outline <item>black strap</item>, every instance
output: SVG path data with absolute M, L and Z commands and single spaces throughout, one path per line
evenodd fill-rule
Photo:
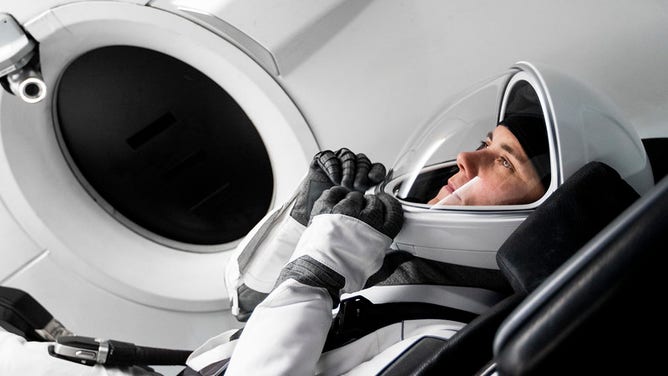
M 429 303 L 419 303 L 407 302 L 374 304 L 362 296 L 356 296 L 342 301 L 328 334 L 323 351 L 324 352 L 343 346 L 379 329 L 392 324 L 407 320 L 430 319 L 445 319 L 460 322 L 467 323 L 476 318 L 477 314 L 462 310 Z
M 108 340 L 109 351 L 105 365 L 110 366 L 141 365 L 184 365 L 187 359 L 193 351 L 186 350 L 146 347 L 142 346 L 138 346 L 132 343 L 113 340 Z
M 21 290 L 4 286 L 0 286 L 0 326 L 29 340 L 37 341 L 54 340 L 42 334 L 50 322 L 54 321 L 52 315 L 38 302 L 29 294 Z

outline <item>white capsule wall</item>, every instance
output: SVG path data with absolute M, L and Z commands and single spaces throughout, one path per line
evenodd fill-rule
M 149 345 L 193 348 L 217 332 L 239 325 L 229 315 L 222 275 L 227 257 L 238 239 L 215 239 L 208 242 L 173 236 L 118 208 L 95 181 L 76 157 L 80 155 L 63 131 L 57 102 L 69 71 L 93 51 L 120 45 L 162 54 L 195 70 L 225 91 L 243 113 L 263 147 L 272 178 L 267 210 L 286 199 L 304 174 L 310 158 L 317 150 L 347 147 L 391 166 L 405 140 L 459 92 L 507 69 L 518 61 L 543 62 L 584 82 L 607 96 L 642 137 L 668 137 L 668 76 L 663 73 L 668 65 L 668 6 L 665 1 L 585 1 L 569 6 L 550 1 L 469 2 L 465 1 L 333 0 L 124 1 L 2 0 L 0 12 L 10 13 L 38 44 L 42 75 L 47 86 L 47 97 L 32 105 L 4 91 L 0 95 L 0 230 L 1 239 L 0 283 L 26 289 L 72 329 L 82 334 L 123 339 Z M 147 127 L 165 116 L 169 111 L 146 115 Z M 191 202 L 190 209 L 209 196 L 206 191 Z M 131 138 L 144 128 L 138 127 L 123 139 Z M 122 112 L 124 107 L 120 96 L 115 105 Z M 75 117 L 84 113 L 71 108 Z M 193 153 L 183 152 L 184 161 Z M 211 193 L 225 185 L 221 182 Z

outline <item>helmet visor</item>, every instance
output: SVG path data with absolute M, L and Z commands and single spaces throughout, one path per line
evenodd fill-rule
M 458 100 L 447 106 L 413 136 L 398 158 L 384 183 L 385 191 L 391 192 L 406 205 L 431 209 L 458 209 L 475 207 L 482 209 L 503 205 L 527 205 L 542 197 L 549 182 L 549 149 L 547 145 L 546 125 L 543 119 L 541 107 L 536 95 L 529 84 L 516 84 L 509 93 L 507 89 L 509 80 L 517 71 L 511 70 L 482 83 L 479 87 L 464 94 Z M 546 166 L 545 173 L 539 171 L 541 166 Z

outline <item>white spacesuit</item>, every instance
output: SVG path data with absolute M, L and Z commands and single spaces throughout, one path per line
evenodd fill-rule
M 393 239 L 403 225 L 403 210 L 398 200 L 383 191 L 373 195 L 362 195 L 370 183 L 378 183 L 382 166 L 370 164 L 364 155 L 356 156 L 345 148 L 335 154 L 328 151 L 316 155 L 306 179 L 301 185 L 290 212 L 264 241 L 273 255 L 289 255 L 270 294 L 256 307 L 236 345 L 225 344 L 230 338 L 218 338 L 232 357 L 226 374 L 289 374 L 293 375 L 358 373 L 367 374 L 377 373 L 391 360 L 418 339 L 427 335 L 447 339 L 466 323 L 440 318 L 401 321 L 384 327 L 364 337 L 347 347 L 343 346 L 321 354 L 332 323 L 332 309 L 338 307 L 341 293 L 354 293 L 363 289 L 371 277 L 381 269 Z M 490 134 L 483 147 L 469 154 L 462 153 L 458 156 L 459 172 L 450 177 L 433 200 L 434 204 L 463 205 L 506 203 L 524 204 L 541 198 L 549 181 L 549 164 L 547 138 L 544 123 L 541 117 L 515 116 L 507 119 Z M 192 355 L 189 366 L 203 374 L 201 359 L 221 354 L 214 341 Z M 310 222 L 302 215 L 310 211 Z M 322 189 L 340 182 L 322 193 Z
M 343 173 L 343 179 L 335 177 L 333 181 L 343 181 L 349 187 L 356 187 L 358 192 L 338 185 L 326 190 L 315 203 L 309 199 L 313 190 L 323 189 L 323 177 L 335 175 L 323 173 L 324 161 L 345 161 L 352 154 L 353 166 L 363 166 L 365 178 L 370 164 L 363 155 L 356 156 L 344 149 L 336 154 L 325 152 L 317 155 L 294 203 L 290 215 L 286 215 L 264 243 L 273 245 L 274 255 L 289 255 L 289 259 L 281 271 L 275 288 L 255 309 L 239 340 L 231 342 L 229 333 L 216 337 L 196 351 L 189 360 L 188 365 L 201 374 L 213 374 L 227 365 L 227 358 L 232 357 L 226 374 L 279 374 L 304 375 L 317 373 L 338 374 L 355 369 L 368 373 L 387 363 L 387 356 L 393 357 L 414 340 L 425 334 L 448 338 L 462 327 L 463 323 L 447 320 L 418 320 L 410 325 L 395 325 L 387 327 L 349 348 L 343 347 L 320 356 L 332 322 L 332 309 L 338 306 L 341 293 L 357 292 L 363 288 L 370 277 L 380 269 L 394 237 L 399 232 L 403 217 L 401 206 L 397 200 L 385 193 L 364 196 L 359 190 L 366 190 L 381 170 L 380 164 L 372 166 L 369 181 L 358 185 L 345 182 L 347 177 L 351 177 L 358 168 L 352 167 L 353 173 Z M 363 342 L 373 342 L 375 345 L 358 352 Z M 300 215 L 306 212 L 312 213 L 310 222 Z M 373 362 L 368 359 L 380 353 L 384 354 Z M 324 182 L 325 186 L 332 186 L 333 182 Z M 308 223 L 306 228 L 301 222 Z
M 637 135 L 598 95 L 568 78 L 549 71 L 542 77 L 532 64 L 519 64 L 516 69 L 492 80 L 450 105 L 409 142 L 385 180 L 376 190 L 389 193 L 398 198 L 403 206 L 405 222 L 395 241 L 363 220 L 340 214 L 314 214 L 308 227 L 290 215 L 308 195 L 308 177 L 294 200 L 266 217 L 241 244 L 226 272 L 233 313 L 242 319 L 250 318 L 242 333 L 226 333 L 214 338 L 192 354 L 188 364 L 194 374 L 214 375 L 226 368 L 229 374 L 376 374 L 417 340 L 426 336 L 448 339 L 464 326 L 466 321 L 421 318 L 417 320 L 402 320 L 332 346 L 326 345 L 339 293 L 354 292 L 373 297 L 374 303 L 392 301 L 432 301 L 475 314 L 483 313 L 503 297 L 503 286 L 495 281 L 495 252 L 512 231 L 574 172 L 591 160 L 601 161 L 613 167 L 641 195 L 651 186 L 650 167 Z M 479 192 L 491 180 L 468 175 L 469 186 L 456 176 L 469 167 L 453 154 L 472 146 L 485 132 L 493 130 L 494 136 L 483 140 L 483 148 L 473 153 L 495 149 L 503 139 L 492 126 L 516 115 L 537 115 L 544 121 L 547 155 L 539 159 L 519 140 L 543 188 L 542 192 L 521 200 L 473 202 L 465 200 L 469 192 Z M 425 262 L 382 278 L 395 279 L 391 284 L 411 283 L 411 277 L 430 286 L 399 286 L 392 290 L 375 287 L 357 291 L 376 282 L 386 260 L 407 251 L 417 260 L 429 260 L 462 266 L 487 275 L 485 283 L 468 285 L 459 281 L 448 286 L 448 281 L 420 280 L 419 273 L 430 273 Z M 501 155 L 487 160 L 517 172 L 518 159 Z M 545 82 L 552 83 L 553 91 L 566 97 L 551 97 Z M 621 156 L 619 145 L 629 152 Z M 445 195 L 434 202 L 436 193 Z M 566 95 L 574 89 L 578 96 Z M 607 137 L 591 137 L 602 132 Z M 561 119 L 554 116 L 560 109 Z

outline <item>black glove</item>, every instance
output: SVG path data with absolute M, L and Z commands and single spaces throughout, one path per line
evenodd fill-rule
M 331 151 L 326 151 L 322 153 L 324 158 L 328 161 L 337 161 L 340 163 L 321 164 L 321 166 L 333 179 L 336 183 L 336 185 L 340 185 L 350 190 L 364 192 L 372 186 L 381 182 L 384 178 L 386 174 L 386 169 L 382 164 L 378 163 L 372 164 L 366 155 L 361 153 L 356 155 L 348 149 L 342 148 L 335 153 L 336 159 L 333 159 Z
M 344 187 L 340 186 L 335 186 L 325 191 L 315 203 L 311 215 L 312 218 L 320 214 L 342 214 L 359 219 L 392 239 L 397 235 L 400 230 L 403 223 L 403 211 L 401 205 L 395 198 L 388 194 L 383 192 L 372 195 L 365 195 L 356 191 L 350 191 Z
M 310 164 L 308 174 L 304 182 L 300 185 L 298 194 L 290 215 L 302 225 L 307 225 L 314 202 L 319 198 L 323 191 L 336 185 L 342 185 L 348 189 L 363 192 L 372 186 L 378 184 L 384 179 L 386 172 L 385 167 L 379 163 L 372 164 L 364 154 L 355 154 L 346 148 L 342 148 L 335 153 L 329 150 L 317 153 Z

